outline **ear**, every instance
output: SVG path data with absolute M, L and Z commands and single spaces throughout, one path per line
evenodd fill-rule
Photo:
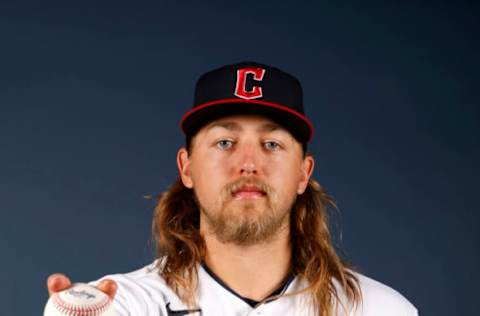
M 180 177 L 185 187 L 189 188 L 193 188 L 193 182 L 191 177 L 191 173 L 190 166 L 191 162 L 189 158 L 187 150 L 184 148 L 180 148 L 177 154 L 177 159 L 176 159 Z
M 305 191 L 307 186 L 313 172 L 314 168 L 314 164 L 315 164 L 313 156 L 307 154 L 303 161 L 301 169 L 301 176 L 300 181 L 297 188 L 297 194 L 302 195 Z

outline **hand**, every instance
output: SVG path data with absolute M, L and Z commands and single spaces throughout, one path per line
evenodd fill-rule
M 62 291 L 70 287 L 72 284 L 68 277 L 62 274 L 56 273 L 58 274 L 53 274 L 49 276 L 47 281 L 47 285 L 49 296 L 56 292 Z M 104 279 L 95 287 L 100 290 L 106 294 L 112 299 L 114 298 L 117 288 L 117 284 L 112 280 L 108 279 Z

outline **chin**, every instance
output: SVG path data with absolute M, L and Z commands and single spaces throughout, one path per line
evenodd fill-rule
M 252 202 L 244 202 L 246 203 L 242 203 L 242 205 L 232 205 L 226 209 L 225 215 L 226 214 L 236 214 L 240 215 L 249 214 L 250 216 L 254 214 L 258 214 L 259 215 L 265 213 L 266 211 L 263 207 L 259 207 L 258 203 Z

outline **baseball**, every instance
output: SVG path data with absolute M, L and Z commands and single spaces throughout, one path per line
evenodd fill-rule
M 107 294 L 106 294 L 94 287 L 84 283 L 76 283 L 66 290 L 52 294 L 47 303 L 44 312 L 44 316 L 114 316 L 114 312 L 112 306 L 111 301 Z

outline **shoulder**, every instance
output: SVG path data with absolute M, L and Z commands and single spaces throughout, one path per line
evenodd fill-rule
M 158 260 L 155 261 L 145 266 L 133 271 L 124 273 L 119 273 L 106 275 L 95 281 L 89 282 L 92 284 L 96 284 L 102 280 L 107 278 L 113 280 L 118 283 L 124 287 L 137 287 L 160 286 L 164 284 L 164 283 L 158 272 L 159 271 L 158 264 Z
M 400 293 L 392 288 L 380 282 L 359 273 L 353 273 L 358 279 L 362 297 L 362 300 L 356 310 L 355 316 L 402 316 L 414 316 L 418 315 L 417 310 L 412 303 Z

